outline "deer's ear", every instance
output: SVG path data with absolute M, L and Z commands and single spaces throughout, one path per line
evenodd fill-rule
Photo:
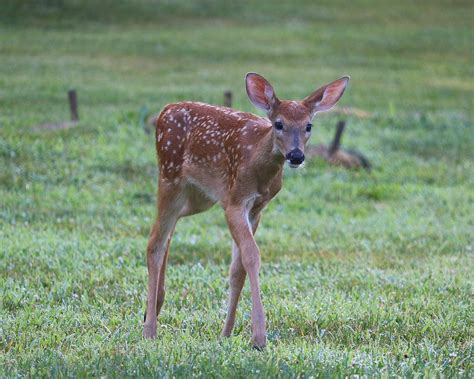
M 332 108 L 338 101 L 341 98 L 350 79 L 350 76 L 345 76 L 326 85 L 321 87 L 305 98 L 303 101 L 312 111 L 312 115 L 318 112 L 326 111 Z
M 265 78 L 258 74 L 254 73 L 248 73 L 245 80 L 246 82 L 246 89 L 248 96 L 251 101 L 256 107 L 261 109 L 268 113 L 276 106 L 279 102 L 271 85 Z

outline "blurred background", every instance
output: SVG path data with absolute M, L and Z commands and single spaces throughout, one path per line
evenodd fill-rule
M 286 374 L 303 376 L 318 373 L 330 375 L 468 375 L 473 326 L 469 324 L 474 218 L 474 137 L 473 122 L 474 68 L 473 1 L 326 1 L 104 0 L 2 0 L 0 6 L 0 265 L 1 365 L 5 375 L 75 375 L 144 375 L 167 369 L 168 375 L 212 375 L 219 372 L 245 376 Z M 315 118 L 311 145 L 330 143 L 338 120 L 347 121 L 342 146 L 362 152 L 372 164 L 372 170 L 347 170 L 315 157 L 301 170 L 285 171 L 285 187 L 264 213 L 257 239 L 262 251 L 262 287 L 268 315 L 270 348 L 257 357 L 248 348 L 250 313 L 247 289 L 244 293 L 235 338 L 222 344 L 217 339 L 225 308 L 227 266 L 230 259 L 230 238 L 221 209 L 180 221 L 173 241 L 169 272 L 169 289 L 162 317 L 163 330 L 158 343 L 142 342 L 140 325 L 146 293 L 145 245 L 154 218 L 157 169 L 153 134 L 146 120 L 168 103 L 187 99 L 223 105 L 225 91 L 232 91 L 234 108 L 257 113 L 246 96 L 243 76 L 251 70 L 267 77 L 281 99 L 301 99 L 318 87 L 348 73 L 352 78 L 337 110 Z M 67 93 L 71 88 L 77 91 L 79 121 L 71 124 Z
M 20 121 L 15 112 L 19 103 L 39 113 L 32 121 L 50 121 L 51 112 L 59 112 L 50 103 L 55 94 L 59 107 L 65 91 L 73 86 L 81 92 L 84 117 L 96 111 L 99 101 L 102 116 L 112 104 L 126 111 L 146 104 L 158 110 L 166 102 L 185 99 L 196 99 L 218 103 L 225 89 L 234 89 L 238 108 L 250 109 L 242 83 L 245 72 L 254 70 L 268 76 L 284 98 L 300 98 L 321 84 L 347 73 L 352 75 L 351 90 L 345 95 L 345 104 L 380 112 L 468 112 L 472 107 L 472 4 L 468 1 L 413 2 L 355 1 L 349 3 L 334 1 L 312 1 L 272 2 L 247 0 L 232 2 L 207 0 L 195 1 L 168 0 L 106 1 L 71 0 L 15 1 L 3 0 L 2 5 L 2 88 L 9 88 L 9 96 L 2 95 L 3 116 Z M 20 99 L 14 96 L 20 89 L 25 91 Z

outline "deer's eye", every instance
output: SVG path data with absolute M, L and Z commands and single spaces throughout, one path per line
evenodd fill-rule
M 283 123 L 280 121 L 276 121 L 274 125 L 277 130 L 282 130 L 283 128 Z
M 307 133 L 311 132 L 312 126 L 314 126 L 310 123 L 308 124 L 307 124 L 306 128 L 306 132 L 309 132 Z

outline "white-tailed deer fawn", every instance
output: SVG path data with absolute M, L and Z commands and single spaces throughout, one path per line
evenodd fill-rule
M 318 89 L 301 101 L 282 101 L 278 99 L 270 83 L 259 74 L 249 73 L 246 77 L 247 94 L 254 105 L 266 112 L 268 119 L 251 114 L 197 102 L 182 102 L 168 105 L 163 109 L 156 122 L 156 145 L 160 168 L 158 186 L 158 212 L 157 219 L 151 231 L 147 249 L 148 283 L 147 311 L 145 315 L 143 335 L 147 338 L 156 338 L 157 318 L 163 303 L 165 294 L 165 274 L 170 242 L 177 220 L 182 217 L 205 211 L 217 202 L 223 208 L 233 240 L 230 274 L 230 290 L 227 316 L 222 334 L 229 337 L 234 325 L 237 306 L 246 275 L 249 277 L 252 303 L 252 339 L 255 347 L 260 348 L 266 344 L 266 328 L 259 283 L 260 253 L 254 238 L 262 210 L 281 188 L 283 167 L 285 159 L 293 169 L 303 163 L 305 146 L 311 134 L 311 120 L 317 112 L 330 110 L 341 97 L 349 81 L 349 77 L 343 77 Z

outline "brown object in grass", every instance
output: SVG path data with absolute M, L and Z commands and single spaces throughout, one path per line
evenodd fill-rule
M 336 132 L 333 140 L 329 147 L 323 144 L 310 146 L 306 149 L 306 154 L 308 157 L 319 156 L 331 164 L 341 166 L 350 169 L 356 169 L 363 168 L 370 172 L 371 164 L 366 157 L 358 151 L 341 149 L 340 146 L 342 135 L 346 122 L 341 120 L 338 123 L 336 127 Z

